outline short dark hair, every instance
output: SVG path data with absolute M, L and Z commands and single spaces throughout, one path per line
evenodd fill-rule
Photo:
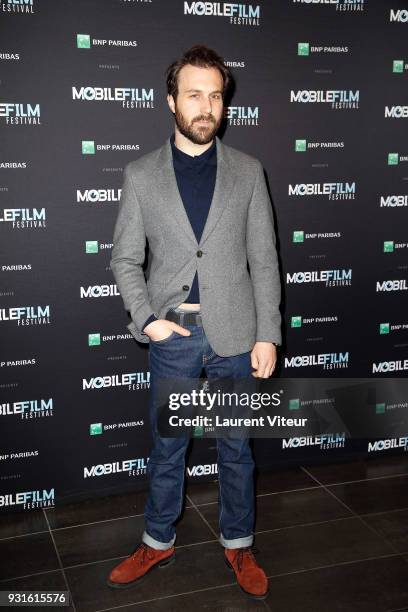
M 195 66 L 207 68 L 214 67 L 220 71 L 223 81 L 223 98 L 225 98 L 231 84 L 232 78 L 230 71 L 224 63 L 223 58 L 213 50 L 204 45 L 195 45 L 185 52 L 182 57 L 171 64 L 166 71 L 166 81 L 168 94 L 173 96 L 175 100 L 178 93 L 178 75 L 181 69 L 188 64 Z

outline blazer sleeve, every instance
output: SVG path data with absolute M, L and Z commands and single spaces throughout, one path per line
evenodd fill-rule
M 118 214 L 114 230 L 112 255 L 110 263 L 113 274 L 124 303 L 125 309 L 129 311 L 132 319 L 140 333 L 142 333 L 143 325 L 150 316 L 155 314 L 149 301 L 146 283 L 142 267 L 145 257 L 146 238 L 141 209 L 137 197 L 132 178 L 129 163 L 125 168 Z
M 281 297 L 281 288 L 278 259 L 276 248 L 276 238 L 271 204 L 261 163 L 257 161 L 256 170 L 256 176 L 254 188 L 248 211 L 246 234 L 247 256 L 253 288 L 257 320 L 256 341 L 267 341 L 281 344 L 282 340 L 281 333 L 281 316 L 279 308 Z

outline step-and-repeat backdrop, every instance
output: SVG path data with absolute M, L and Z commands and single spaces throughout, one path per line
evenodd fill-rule
M 408 370 L 407 334 L 408 156 L 408 5 L 400 0 L 266 0 L 234 2 L 159 0 L 0 0 L 0 299 L 0 505 L 3 509 L 45 507 L 62 502 L 145 487 L 150 443 L 147 408 L 149 381 L 146 347 L 138 345 L 125 328 L 129 321 L 109 266 L 124 165 L 161 145 L 173 131 L 173 118 L 167 106 L 164 72 L 167 66 L 193 44 L 203 43 L 219 51 L 234 74 L 237 88 L 225 112 L 224 142 L 259 158 L 265 167 L 275 214 L 282 276 L 283 344 L 275 377 L 406 377 Z M 339 431 L 323 439 L 255 440 L 254 449 L 259 467 L 401 452 L 407 449 L 407 438 L 349 441 Z M 188 460 L 187 479 L 216 478 L 216 440 L 196 439 Z M 408 405 L 385 398 L 373 406 L 378 419 L 393 409 L 398 421 Z M 291 401 L 294 411 L 320 399 L 306 394 Z

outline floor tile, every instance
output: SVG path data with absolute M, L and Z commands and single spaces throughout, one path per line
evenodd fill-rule
M 312 525 L 295 527 L 260 533 L 255 535 L 255 548 L 260 551 L 256 558 L 268 575 L 284 573 L 370 558 L 378 556 L 393 554 L 395 550 L 381 536 L 375 533 L 358 518 L 348 518 Z
M 257 506 L 255 530 L 260 531 L 325 520 L 352 515 L 342 504 L 338 502 L 328 493 L 323 489 L 317 488 L 306 490 L 280 493 L 262 496 L 257 498 Z M 200 507 L 200 511 L 216 531 L 218 530 L 218 505 L 214 504 Z
M 271 493 L 298 489 L 318 486 L 316 482 L 299 467 L 285 469 L 264 471 L 257 475 L 256 482 L 256 494 L 259 495 Z
M 408 509 L 404 510 L 364 516 L 364 520 L 381 534 L 388 541 L 394 546 L 397 551 L 408 554 Z
M 22 512 L 17 512 L 1 514 L 0 527 L 0 539 L 41 532 L 48 531 L 48 526 L 44 515 L 43 510 L 29 510 Z
M 53 531 L 54 538 L 64 567 L 127 556 L 133 551 L 140 542 L 144 527 L 144 517 L 135 517 Z M 215 536 L 193 507 L 184 510 L 183 516 L 177 527 L 177 545 L 183 545 L 212 540 Z
M 202 610 L 206 612 L 266 612 L 269 610 L 262 601 L 253 601 L 245 596 L 240 590 L 237 585 L 211 589 L 184 595 L 169 597 L 125 607 L 120 608 L 120 612 L 177 612 L 193 610 L 198 611 Z
M 267 600 L 271 612 L 384 612 L 397 608 L 408 606 L 408 564 L 403 564 L 400 557 L 390 557 L 337 566 L 316 570 L 280 576 L 270 579 L 270 594 Z
M 115 564 L 108 562 L 86 565 L 65 570 L 78 612 L 85 612 L 144 601 L 152 599 L 152 594 L 158 598 L 216 586 L 233 584 L 233 577 L 224 565 L 222 547 L 217 543 L 209 543 L 177 549 L 176 554 L 176 561 L 172 565 L 162 568 L 157 568 L 147 575 L 141 583 L 131 589 L 123 590 L 109 588 L 106 584 L 106 578 Z
M 360 480 L 400 474 L 408 474 L 408 454 L 390 457 L 373 458 L 366 460 L 347 462 L 334 464 L 316 465 L 311 466 L 305 465 L 304 467 L 323 484 L 328 484 Z
M 293 468 L 278 470 L 269 470 L 256 475 L 255 484 L 257 495 L 268 494 L 273 492 L 277 492 L 318 486 L 319 485 L 298 466 Z M 195 505 L 210 503 L 218 502 L 218 480 L 204 483 L 191 483 L 187 485 L 187 494 Z
M 356 513 L 360 514 L 365 513 L 379 512 L 399 509 L 408 508 L 408 475 L 404 476 L 398 476 L 375 480 L 347 484 L 333 485 L 326 487 L 332 492 Z
M 197 505 L 209 503 L 213 503 L 218 501 L 218 480 L 214 480 L 216 481 L 212 481 L 201 483 L 187 483 L 186 488 L 186 493 L 193 503 L 193 504 Z
M 47 516 L 52 529 L 107 520 L 122 517 L 143 514 L 146 497 L 146 491 L 108 497 L 94 498 L 79 503 L 63 504 L 46 510 Z
M 54 546 L 49 532 L 41 534 L 29 535 L 0 541 L 0 580 L 17 577 L 29 574 L 56 569 L 60 569 Z

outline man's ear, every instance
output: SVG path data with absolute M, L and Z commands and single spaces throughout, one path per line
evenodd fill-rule
M 173 114 L 175 113 L 175 103 L 174 99 L 172 95 L 168 94 L 167 96 L 167 100 L 169 107 Z

